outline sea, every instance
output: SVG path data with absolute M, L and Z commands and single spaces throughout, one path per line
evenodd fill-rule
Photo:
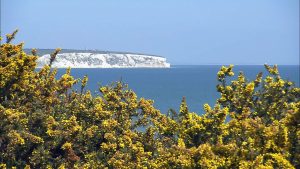
M 179 112 L 179 107 L 183 97 L 185 97 L 190 111 L 200 114 L 203 113 L 203 106 L 206 102 L 211 106 L 215 105 L 216 101 L 220 96 L 216 89 L 216 85 L 218 84 L 217 73 L 221 67 L 220 65 L 176 65 L 169 68 L 109 68 L 105 69 L 101 68 L 92 68 L 88 69 L 84 68 L 71 68 L 71 74 L 76 78 L 83 78 L 86 74 L 89 79 L 86 89 L 90 90 L 93 95 L 100 95 L 99 87 L 111 84 L 118 81 L 122 81 L 123 83 L 128 84 L 128 88 L 133 90 L 139 98 L 144 98 L 154 100 L 154 106 L 163 113 L 167 113 L 170 108 Z M 228 83 L 236 77 L 241 70 L 244 73 L 248 80 L 254 80 L 256 76 L 259 72 L 263 72 L 264 77 L 268 75 L 263 65 L 238 65 L 233 68 L 235 76 L 227 81 Z M 299 65 L 278 65 L 280 76 L 284 79 L 295 82 L 295 86 L 299 87 L 300 72 Z M 65 73 L 66 69 L 58 69 L 58 77 Z

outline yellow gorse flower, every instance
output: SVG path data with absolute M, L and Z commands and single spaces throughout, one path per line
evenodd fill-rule
M 293 83 L 280 77 L 277 66 L 265 66 L 268 72 L 265 78 L 259 72 L 254 81 L 249 81 L 241 71 L 235 79 L 233 65 L 227 66 L 222 66 L 217 74 L 218 81 L 217 90 L 220 94 L 220 98 L 216 102 L 214 107 L 204 103 L 203 109 L 200 113 L 190 112 L 185 97 L 177 110 L 171 109 L 168 114 L 162 113 L 153 106 L 154 101 L 140 98 L 122 82 L 117 82 L 107 86 L 99 87 L 100 95 L 92 95 L 90 91 L 85 88 L 88 84 L 88 77 L 84 76 L 81 81 L 81 89 L 78 93 L 73 86 L 81 79 L 75 79 L 71 74 L 70 67 L 62 76 L 57 78 L 57 69 L 51 69 L 51 64 L 55 59 L 60 49 L 55 50 L 51 55 L 50 64 L 36 71 L 37 50 L 33 49 L 32 54 L 26 54 L 23 50 L 23 44 L 14 45 L 10 43 L 18 31 L 7 35 L 7 43 L 2 43 L 0 50 L 0 168 L 296 168 L 300 166 L 300 145 L 299 141 L 300 135 L 299 125 L 300 109 L 300 88 Z

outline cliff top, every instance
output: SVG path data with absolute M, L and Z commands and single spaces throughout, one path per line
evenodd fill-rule
M 70 49 L 63 49 L 58 53 L 89 53 L 106 54 L 128 54 L 145 55 L 159 57 L 163 58 L 162 56 L 150 54 L 141 53 L 129 52 L 112 51 L 93 50 L 86 50 Z M 42 56 L 46 54 L 51 54 L 56 49 L 38 49 L 37 47 L 37 52 L 38 56 Z M 32 49 L 27 48 L 23 50 L 28 54 L 30 54 Z

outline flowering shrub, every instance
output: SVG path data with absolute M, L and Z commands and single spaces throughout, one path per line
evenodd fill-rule
M 5 168 L 15 167 L 20 168 L 300 168 L 300 88 L 295 87 L 293 83 L 280 77 L 277 67 L 265 66 L 269 73 L 264 80 L 261 72 L 254 81 L 247 81 L 243 73 L 239 74 L 236 80 L 226 82 L 227 77 L 234 76 L 233 66 L 227 67 L 223 66 L 217 74 L 219 83 L 217 89 L 221 95 L 214 107 L 204 104 L 204 113 L 200 115 L 189 111 L 184 97 L 178 113 L 172 109 L 168 115 L 163 114 L 153 106 L 153 101 L 142 98 L 138 98 L 134 92 L 121 82 L 99 88 L 101 95 L 97 96 L 92 96 L 90 91 L 85 89 L 89 77 L 85 77 L 81 80 L 72 78 L 69 68 L 60 78 L 56 78 L 57 69 L 50 69 L 52 63 L 60 49 L 56 50 L 51 56 L 50 64 L 37 71 L 36 66 L 36 50 L 32 50 L 32 55 L 26 54 L 23 50 L 23 44 L 14 45 L 10 43 L 17 32 L 7 35 L 6 43 L 1 44 L 0 67 L 0 167 Z M 81 87 L 79 92 L 72 87 L 78 83 Z

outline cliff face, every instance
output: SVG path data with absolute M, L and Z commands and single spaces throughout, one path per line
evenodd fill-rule
M 62 53 L 57 55 L 55 61 L 53 62 L 52 67 L 63 68 L 69 67 L 74 68 L 132 68 L 169 68 L 170 64 L 166 62 L 166 58 L 155 56 L 139 54 L 135 54 L 113 53 Z M 50 56 L 51 55 L 47 54 L 40 57 L 37 61 L 39 68 L 46 64 L 49 64 Z

